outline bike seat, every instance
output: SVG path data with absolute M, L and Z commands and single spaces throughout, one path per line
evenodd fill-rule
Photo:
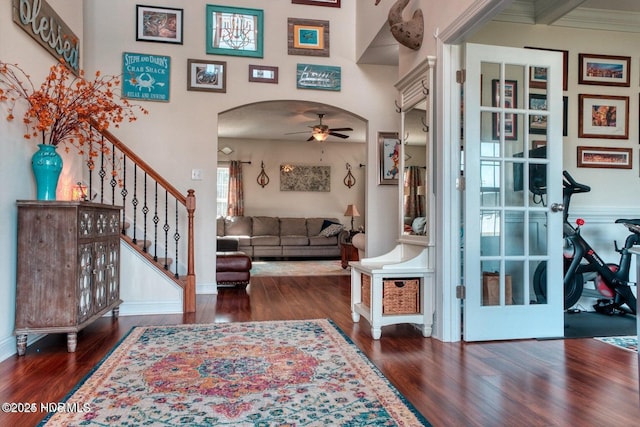
M 632 224 L 633 225 L 640 226 L 640 219 L 618 219 L 614 222 L 617 223 Z
M 619 219 L 615 220 L 615 222 L 616 223 L 624 224 L 628 229 L 630 231 L 636 234 L 640 234 L 640 219 Z

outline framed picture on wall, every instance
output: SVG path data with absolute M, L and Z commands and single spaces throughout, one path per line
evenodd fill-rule
M 319 20 L 288 18 L 288 55 L 295 55 L 318 56 L 325 57 L 330 56 L 330 52 L 329 21 Z
M 516 108 L 517 104 L 517 81 L 513 80 L 505 80 L 504 97 L 504 109 Z M 505 133 L 504 138 L 507 140 L 517 140 L 517 115 L 510 113 L 504 113 L 504 129 Z M 502 107 L 500 96 L 501 94 L 500 87 L 500 80 L 494 79 L 492 82 L 492 105 L 495 107 Z M 499 139 L 501 126 L 500 119 L 501 114 L 495 113 L 493 116 L 493 139 Z
M 577 152 L 578 156 L 577 161 L 577 167 L 602 168 L 609 168 L 632 169 L 632 148 L 604 147 L 595 147 L 577 146 Z
M 263 30 L 264 14 L 263 10 L 212 5 L 206 5 L 206 54 L 252 57 L 263 58 Z
M 547 75 L 547 69 L 544 67 L 540 67 L 532 66 L 530 69 L 530 87 L 533 88 L 546 89 Z M 548 51 L 561 52 L 563 56 L 563 91 L 568 91 L 568 75 L 569 53 L 567 50 L 552 49 L 526 46 L 525 48 L 529 49 L 544 50 Z
M 579 110 L 578 114 L 579 124 L 579 130 L 578 137 L 583 138 L 628 139 L 629 131 L 629 96 L 623 96 L 579 94 Z
M 529 122 L 529 134 L 547 134 L 547 115 L 535 115 L 531 114 Z M 536 110 L 547 111 L 547 96 L 542 94 L 530 94 L 529 105 L 530 110 Z
M 341 0 L 292 0 L 291 3 L 294 4 L 299 4 L 317 6 L 335 7 L 340 8 L 341 6 Z
M 192 91 L 204 91 L 226 93 L 226 62 L 188 59 L 188 75 L 187 90 Z
M 400 175 L 400 163 L 401 143 L 397 132 L 378 132 L 378 138 L 380 162 L 379 179 L 379 184 L 384 185 L 397 185 Z
M 278 83 L 278 67 L 274 66 L 253 65 L 249 65 L 249 78 L 248 78 L 250 82 L 271 83 Z
M 159 7 L 136 5 L 136 41 L 146 41 L 168 43 L 183 44 L 183 9 L 179 9 L 163 7 Z
M 613 86 L 630 87 L 630 72 L 631 58 L 627 56 L 599 55 L 584 54 L 579 54 L 579 83 L 587 85 L 600 85 Z

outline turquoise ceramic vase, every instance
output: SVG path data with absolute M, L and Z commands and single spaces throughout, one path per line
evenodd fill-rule
M 58 154 L 54 145 L 42 144 L 38 144 L 39 149 L 32 157 L 32 169 L 35 177 L 37 190 L 37 200 L 56 200 L 56 192 L 58 181 L 63 165 L 62 157 Z

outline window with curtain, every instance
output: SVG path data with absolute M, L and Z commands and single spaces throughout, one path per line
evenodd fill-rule
M 223 166 L 218 166 L 217 171 L 217 216 L 223 216 L 223 217 L 227 215 L 228 203 L 229 174 L 229 168 L 228 164 Z

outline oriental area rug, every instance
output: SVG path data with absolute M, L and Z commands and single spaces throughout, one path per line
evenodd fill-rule
M 634 335 L 635 336 L 625 336 L 603 337 L 596 338 L 596 339 L 605 343 L 613 345 L 628 351 L 637 352 L 638 350 L 638 337 Z
M 365 356 L 329 319 L 298 321 L 279 321 L 191 325 L 135 327 L 65 400 L 67 404 L 81 401 L 83 412 L 49 414 L 40 425 L 50 426 L 162 425 L 209 426 L 426 426 L 430 425 Z

